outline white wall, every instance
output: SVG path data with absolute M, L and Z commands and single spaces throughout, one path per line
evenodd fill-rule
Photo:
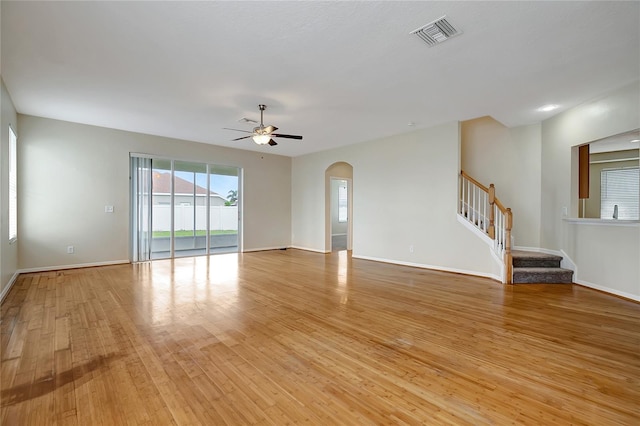
M 541 224 L 541 244 L 543 248 L 565 251 L 577 266 L 576 282 L 594 286 L 604 290 L 640 300 L 640 258 L 638 254 L 640 243 L 640 225 L 636 224 L 621 228 L 603 223 L 596 226 L 585 222 L 563 220 L 562 207 L 567 207 L 570 217 L 576 217 L 578 209 L 576 166 L 572 159 L 576 154 L 572 147 L 636 129 L 640 127 L 640 83 L 636 82 L 600 98 L 571 109 L 542 122 L 542 163 Z
M 459 127 L 457 122 L 418 131 L 294 158 L 292 168 L 292 246 L 325 252 L 325 171 L 329 165 L 344 160 L 353 166 L 353 256 L 498 277 L 499 273 L 487 245 L 457 221 L 456 215 L 459 161 Z M 393 194 L 394 203 L 380 203 L 380 194 Z M 414 249 L 412 254 L 409 249 L 412 244 Z
M 17 114 L 11 98 L 5 86 L 4 82 L 0 76 L 1 90 L 0 94 L 1 114 L 0 143 L 0 260 L 0 295 L 4 295 L 18 267 L 18 245 L 23 235 L 18 235 L 19 240 L 9 245 L 8 230 L 9 202 L 8 192 L 9 164 L 9 124 L 18 134 L 18 144 L 22 143 L 18 129 L 17 122 Z M 23 183 L 18 182 L 19 186 Z
M 192 161 L 241 167 L 244 171 L 244 234 L 244 250 L 289 246 L 291 223 L 291 159 L 283 156 L 220 147 L 204 144 L 28 116 L 19 115 L 19 156 L 20 202 L 19 227 L 20 241 L 18 257 L 20 269 L 51 268 L 82 264 L 129 260 L 129 153 L 134 152 Z M 67 245 L 75 245 L 76 252 L 72 256 L 66 253 Z M 104 213 L 104 205 L 114 205 L 114 214 Z
M 606 223 L 596 220 L 586 221 L 565 222 L 566 234 L 566 239 L 563 243 L 566 252 L 570 255 L 577 265 L 576 282 L 595 288 L 640 301 L 640 228 L 638 224 L 624 226 L 620 223 L 616 224 Z
M 511 207 L 513 214 L 513 228 L 514 246 L 540 248 L 541 145 L 541 124 L 508 128 L 490 117 L 483 117 L 477 119 L 466 121 L 461 124 L 461 164 L 464 171 L 485 186 L 495 184 L 497 196 L 505 207 Z

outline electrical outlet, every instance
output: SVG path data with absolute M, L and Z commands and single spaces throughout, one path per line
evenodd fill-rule
M 567 217 L 568 215 L 568 209 L 565 205 L 565 207 L 562 207 L 562 217 Z
M 73 254 L 74 252 L 74 246 L 71 245 L 67 247 L 67 254 Z
M 105 213 L 113 213 L 114 211 L 114 206 L 112 205 L 105 205 Z
M 414 252 L 414 247 L 415 246 L 411 245 L 409 247 L 409 252 L 412 253 Z

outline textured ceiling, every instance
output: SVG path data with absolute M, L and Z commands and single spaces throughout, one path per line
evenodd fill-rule
M 292 156 L 296 156 L 451 121 L 489 115 L 509 126 L 534 123 L 640 78 L 640 2 L 208 2 L 1 2 L 1 73 L 19 113 Z M 251 129 L 252 125 L 238 122 L 243 116 L 259 120 L 257 104 L 266 103 L 265 123 L 279 127 L 281 133 L 305 135 L 302 141 L 280 139 L 277 147 L 259 147 L 249 139 L 231 143 L 239 134 L 221 128 Z M 444 15 L 464 34 L 431 48 L 409 32 Z M 547 102 L 561 106 L 555 112 L 541 113 L 535 110 Z

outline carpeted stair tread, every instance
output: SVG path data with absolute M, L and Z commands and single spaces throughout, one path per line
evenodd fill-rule
M 562 257 L 551 254 L 520 251 L 514 251 L 511 255 L 513 259 L 513 268 L 527 268 L 531 267 L 550 268 L 559 268 L 562 261 Z
M 512 263 L 514 268 L 521 267 L 534 267 L 555 268 L 559 268 L 562 260 L 562 256 L 553 255 L 544 253 L 517 251 L 512 251 L 512 257 L 513 261 Z

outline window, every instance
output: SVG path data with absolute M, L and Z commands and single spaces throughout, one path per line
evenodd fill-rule
M 633 168 L 611 169 L 602 170 L 601 175 L 601 217 L 602 219 L 639 220 L 639 207 L 640 177 L 639 168 L 635 167 Z
M 17 139 L 16 135 L 11 127 L 9 127 L 9 241 L 13 241 L 17 239 Z
M 347 181 L 341 179 L 338 189 L 338 222 L 347 222 L 348 214 L 348 204 L 347 197 L 348 199 L 347 190 Z

